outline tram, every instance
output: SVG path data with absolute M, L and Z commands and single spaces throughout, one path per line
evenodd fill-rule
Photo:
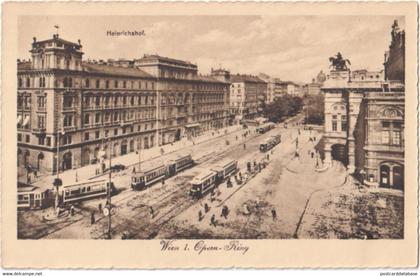
M 110 182 L 104 179 L 98 180 L 90 180 L 72 184 L 64 186 L 60 189 L 61 193 L 62 201 L 64 204 L 77 202 L 94 198 L 101 197 L 106 197 L 109 193 L 114 194 L 116 190 L 115 189 L 113 182 Z
M 217 182 L 219 182 L 219 183 L 223 181 L 228 177 L 233 174 L 235 174 L 238 170 L 238 162 L 235 160 L 225 160 L 227 161 L 223 161 L 213 167 L 212 170 L 216 172 L 217 174 Z
M 267 123 L 266 123 L 262 125 L 257 128 L 257 131 L 261 134 L 265 133 L 269 131 L 275 127 L 275 124 L 271 122 Z
M 230 176 L 238 172 L 238 162 L 235 160 L 226 160 L 219 163 L 210 169 L 206 169 L 201 171 L 190 183 L 192 185 L 189 193 L 193 197 L 197 198 L 201 197 L 214 188 Z
M 157 182 L 175 175 L 181 171 L 190 167 L 194 165 L 194 162 L 190 154 L 186 154 L 188 155 L 179 156 L 175 159 L 171 160 L 166 164 L 160 162 L 150 165 L 144 170 L 140 172 L 132 174 L 131 186 L 133 190 L 141 190 Z
M 261 152 L 265 152 L 271 149 L 281 142 L 281 136 L 279 135 L 275 135 L 270 137 L 265 140 L 260 144 L 259 148 Z
M 211 170 L 204 170 L 201 172 L 195 177 L 193 179 L 190 183 L 192 185 L 189 194 L 193 197 L 194 197 L 198 198 L 204 195 L 215 187 L 215 184 L 217 180 L 217 173 Z

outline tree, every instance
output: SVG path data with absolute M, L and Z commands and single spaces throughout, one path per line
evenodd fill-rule
M 264 106 L 263 111 L 264 116 L 271 121 L 276 123 L 282 121 L 283 118 L 295 115 L 302 110 L 303 103 L 302 98 L 288 95 L 284 95 L 284 96 L 276 98 L 273 102 L 268 104 Z
M 322 125 L 324 122 L 324 97 L 321 93 L 320 95 L 308 95 L 305 99 L 305 105 L 307 110 L 305 115 L 306 120 L 304 121 L 309 124 L 315 124 Z

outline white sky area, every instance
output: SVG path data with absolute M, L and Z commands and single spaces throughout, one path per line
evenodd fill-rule
M 230 70 L 232 74 L 257 74 L 261 72 L 280 79 L 301 82 L 310 82 L 320 70 L 328 71 L 329 63 L 328 58 L 339 52 L 353 64 L 349 67 L 353 70 L 361 69 L 378 70 L 383 69 L 384 52 L 388 50 L 391 38 L 390 32 L 394 19 L 398 20 L 400 28 L 404 29 L 404 17 L 398 16 L 56 16 L 22 16 L 19 20 L 19 58 L 29 60 L 32 38 L 36 37 L 38 41 L 51 38 L 55 31 L 54 25 L 59 25 L 59 33 L 61 38 L 74 42 L 81 38 L 85 59 L 114 59 L 123 58 L 132 59 L 141 57 L 145 54 L 154 54 L 189 61 L 198 65 L 200 74 L 208 74 L 212 68 L 222 67 Z M 106 36 L 107 31 L 145 31 L 145 36 Z

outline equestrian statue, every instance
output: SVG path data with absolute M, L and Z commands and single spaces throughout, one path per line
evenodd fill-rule
M 330 67 L 332 66 L 334 71 L 347 71 L 348 69 L 347 64 L 350 65 L 351 65 L 350 61 L 347 59 L 343 59 L 343 58 L 340 52 L 339 51 L 335 57 L 330 57 L 329 60 L 331 63 Z

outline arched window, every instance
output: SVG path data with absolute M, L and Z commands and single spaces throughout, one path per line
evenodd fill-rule
M 68 87 L 72 87 L 73 86 L 72 83 L 72 78 L 69 78 L 68 85 Z
M 68 80 L 66 76 L 63 81 L 63 85 L 64 87 L 68 87 Z
M 30 79 L 29 76 L 26 80 L 26 87 L 30 87 Z
M 18 87 L 21 88 L 23 86 L 23 82 L 22 78 L 19 78 L 18 81 Z

